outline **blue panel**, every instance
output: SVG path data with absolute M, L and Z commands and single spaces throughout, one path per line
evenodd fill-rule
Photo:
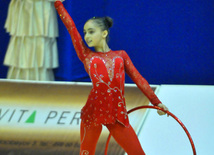
M 85 22 L 90 18 L 94 16 L 111 16 L 114 20 L 114 24 L 111 31 L 109 44 L 112 50 L 117 50 L 121 49 L 126 50 L 139 72 L 147 79 L 149 83 L 156 84 L 214 84 L 214 24 L 214 0 L 202 0 L 198 1 L 188 0 L 155 0 L 151 1 L 147 0 L 89 0 L 82 1 L 78 0 L 67 1 L 63 3 L 74 20 L 81 35 L 83 36 L 82 30 Z M 68 81 L 88 81 L 90 80 L 84 69 L 82 64 L 77 57 L 72 44 L 69 34 L 62 23 L 59 18 L 60 37 L 58 39 L 59 57 L 60 67 L 55 70 L 56 79 Z M 4 32 L 3 39 L 1 34 L 1 55 L 0 60 L 3 61 L 2 56 L 7 46 L 8 35 L 1 27 L 0 32 Z M 8 1 L 4 1 L 1 10 L 1 15 L 6 14 L 4 5 L 8 7 Z M 4 21 L 0 20 L 0 25 L 4 26 Z M 127 76 L 126 82 L 132 82 Z M 2 76 L 6 72 L 4 67 Z M 5 19 L 5 15 L 0 17 Z M 2 65 L 0 69 L 2 70 Z
M 7 72 L 7 67 L 3 66 L 3 62 L 4 58 L 7 48 L 9 41 L 9 34 L 7 34 L 5 29 L 4 28 L 5 22 L 7 15 L 8 8 L 9 4 L 10 1 L 3 1 L 5 2 L 1 2 L 0 9 L 0 78 L 6 78 Z

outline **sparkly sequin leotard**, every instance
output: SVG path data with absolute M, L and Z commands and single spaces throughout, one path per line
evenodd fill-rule
M 105 53 L 99 52 L 95 52 L 89 49 L 84 43 L 72 19 L 60 1 L 55 2 L 56 9 L 59 14 L 61 19 L 65 25 L 68 31 L 71 36 L 74 47 L 79 58 L 84 65 L 86 71 L 89 75 L 93 84 L 93 87 L 90 93 L 87 101 L 85 105 L 81 111 L 81 119 L 88 128 L 92 125 L 96 126 L 102 124 L 112 124 L 116 121 L 121 123 L 128 128 L 129 122 L 127 114 L 125 101 L 124 94 L 125 71 L 137 85 L 142 92 L 146 95 L 153 105 L 161 103 L 151 88 L 148 83 L 140 74 L 136 69 L 133 64 L 126 52 L 122 50 L 116 51 L 111 50 Z

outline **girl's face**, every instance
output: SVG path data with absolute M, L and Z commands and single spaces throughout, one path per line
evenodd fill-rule
M 102 47 L 103 45 L 103 40 L 104 42 L 106 37 L 105 35 L 105 31 L 102 31 L 100 27 L 98 27 L 96 23 L 91 20 L 89 20 L 84 26 L 84 38 L 86 42 L 89 47 Z

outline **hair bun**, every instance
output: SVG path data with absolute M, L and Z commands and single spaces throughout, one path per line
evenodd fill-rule
M 105 19 L 106 23 L 109 29 L 110 28 L 113 26 L 113 19 L 110 17 L 106 16 Z

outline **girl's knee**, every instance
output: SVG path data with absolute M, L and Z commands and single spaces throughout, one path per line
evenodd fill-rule
M 80 150 L 80 155 L 89 155 L 89 151 L 87 150 Z

